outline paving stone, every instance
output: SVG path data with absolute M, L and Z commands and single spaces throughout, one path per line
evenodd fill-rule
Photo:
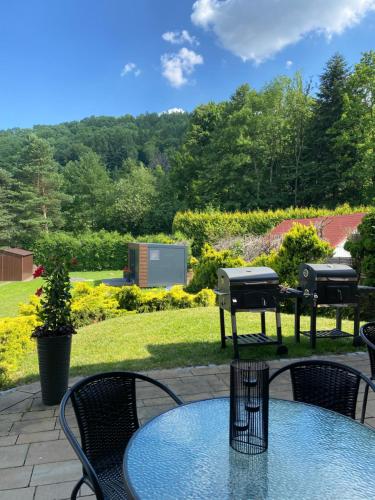
M 54 441 L 50 441 L 39 443 L 32 443 L 29 448 L 26 459 L 26 465 L 30 465 L 46 463 L 69 460 L 74 459 L 76 456 L 71 446 L 66 442 L 62 440 L 56 440 Z
M 24 412 L 29 410 L 33 402 L 33 399 L 34 398 L 30 397 L 26 399 L 2 411 L 1 410 L 1 414 L 8 414 Z
M 17 391 L 26 392 L 26 393 L 35 394 L 41 391 L 40 381 L 37 381 L 33 383 L 20 386 L 17 387 Z
M 61 500 L 70 498 L 73 489 L 77 481 L 72 481 L 70 482 L 65 482 L 57 484 L 45 485 L 37 486 L 35 494 L 34 500 Z
M 28 448 L 27 444 L 23 445 L 16 445 L 9 447 L 10 446 L 0 448 L 0 469 L 5 468 L 21 466 L 24 464 L 25 459 Z
M 170 405 L 171 407 L 175 406 L 173 399 L 168 396 L 166 397 L 154 398 L 150 398 L 143 400 L 142 401 L 143 405 L 138 405 L 139 407 L 148 406 L 166 405 L 166 406 Z
M 41 396 L 39 397 L 33 398 L 33 401 L 31 406 L 30 411 L 34 412 L 35 411 L 52 410 L 58 408 L 59 405 L 46 406 L 43 402 Z
M 8 434 L 13 424 L 12 422 L 5 421 L 1 421 L 0 424 L 0 436 L 3 436 Z
M 229 389 L 222 391 L 217 391 L 213 392 L 213 397 L 216 398 L 229 397 Z
M 17 444 L 33 443 L 38 442 L 50 441 L 59 439 L 59 430 L 51 430 L 53 431 L 49 431 L 30 433 L 20 434 L 17 439 Z
M 224 373 L 228 372 L 229 374 L 229 365 L 211 365 L 207 366 L 195 367 L 191 368 L 191 373 L 194 375 L 204 375 L 202 376 L 213 374 Z
M 31 396 L 23 392 L 13 391 L 8 391 L 6 392 L 2 392 L 0 395 L 0 411 L 5 410 L 24 400 L 29 398 Z
M 154 406 L 150 407 L 145 407 L 140 409 L 138 413 L 139 418 L 143 420 L 147 420 L 168 410 L 171 407 L 163 406 Z
M 0 422 L 6 421 L 7 422 L 13 422 L 21 420 L 23 414 L 21 413 L 1 413 L 0 416 Z
M 186 403 L 196 401 L 204 400 L 213 398 L 213 394 L 211 393 L 197 393 L 199 394 L 190 395 L 184 400 Z
M 37 465 L 34 466 L 30 484 L 32 486 L 65 482 L 79 479 L 82 475 L 82 470 L 81 463 L 77 460 L 66 461 Z
M 17 422 L 14 423 L 11 430 L 11 434 L 14 434 L 38 432 L 52 430 L 54 429 L 56 421 L 56 417 L 52 418 L 48 418 L 33 420 L 29 420 Z
M 179 368 L 175 369 L 153 370 L 146 373 L 149 376 L 158 380 L 162 380 L 173 379 L 192 375 L 191 370 L 191 368 Z
M 0 437 L 0 447 L 6 446 L 10 446 L 15 444 L 17 437 L 18 436 L 14 435 L 12 436 L 8 436 Z
M 0 411 L 4 410 L 30 397 L 28 394 L 17 391 L 8 391 L 0 393 Z
M 90 496 L 94 495 L 93 494 L 92 490 L 85 484 L 81 487 L 79 496 L 85 497 Z
M 0 500 L 33 500 L 34 496 L 35 488 L 33 487 L 27 487 L 29 488 L 25 488 L 9 490 L 0 491 Z
M 22 418 L 23 421 L 28 420 L 33 420 L 41 418 L 46 418 L 53 417 L 54 415 L 54 410 L 49 410 L 32 411 L 25 413 Z
M 22 466 L 24 467 L 19 467 L 0 469 L 0 490 L 6 490 L 16 488 L 22 488 L 28 486 L 32 471 L 32 466 Z

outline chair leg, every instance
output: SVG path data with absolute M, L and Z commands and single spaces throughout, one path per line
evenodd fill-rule
M 365 389 L 364 393 L 364 397 L 362 406 L 361 419 L 361 423 L 363 424 L 365 419 L 367 406 L 368 394 L 369 390 L 369 386 L 367 383 Z
M 84 477 L 82 477 L 76 484 L 73 489 L 71 495 L 71 500 L 76 500 L 77 496 L 78 493 L 81 487 L 84 482 Z

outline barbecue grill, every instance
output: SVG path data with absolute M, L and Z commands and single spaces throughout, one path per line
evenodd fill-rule
M 362 294 L 375 290 L 375 288 L 371 287 L 359 286 L 356 271 L 349 266 L 338 264 L 307 264 L 305 263 L 300 265 L 299 274 L 299 290 L 303 293 L 296 297 L 295 310 L 295 340 L 300 343 L 300 334 L 309 337 L 311 347 L 315 348 L 317 339 L 322 338 L 336 338 L 353 337 L 353 345 L 360 345 L 359 331 L 360 317 L 360 299 Z M 332 307 L 336 308 L 336 327 L 331 330 L 317 330 L 317 311 L 318 307 Z M 354 310 L 354 317 L 353 334 L 342 330 L 342 309 L 351 306 Z M 310 310 L 310 331 L 300 331 L 300 321 L 301 311 L 303 306 L 307 306 Z
M 218 287 L 215 291 L 218 296 L 218 301 L 220 316 L 221 346 L 225 349 L 227 340 L 233 341 L 234 354 L 235 358 L 239 358 L 239 346 L 278 345 L 277 354 L 284 354 L 288 352 L 286 346 L 282 345 L 282 336 L 279 300 L 282 293 L 277 274 L 269 267 L 244 267 L 242 268 L 221 268 L 217 271 L 218 277 Z M 237 329 L 236 312 L 259 312 L 261 321 L 261 333 L 239 334 Z M 266 335 L 266 325 L 265 314 L 268 310 L 275 312 L 277 333 L 277 341 Z M 232 335 L 225 335 L 224 311 L 230 312 L 231 316 Z

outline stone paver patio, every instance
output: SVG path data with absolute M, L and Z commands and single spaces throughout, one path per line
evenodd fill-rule
M 58 417 L 58 407 L 47 407 L 42 404 L 38 382 L 0 393 L 0 500 L 53 500 L 68 499 L 75 482 L 81 475 L 81 467 L 59 426 Z M 162 381 L 187 402 L 202 399 L 229 396 L 229 365 L 198 367 L 147 372 L 147 375 Z M 141 382 L 137 388 L 138 406 L 139 417 L 142 423 L 171 407 L 173 402 L 157 389 Z M 369 363 L 367 353 L 362 352 L 323 358 L 337 361 L 354 367 L 369 375 Z M 282 376 L 271 387 L 271 395 L 280 398 L 291 399 L 289 376 Z M 375 427 L 375 394 L 370 393 L 368 403 L 366 424 Z M 276 360 L 269 363 L 272 372 L 293 360 Z M 94 497 L 89 489 L 84 486 L 80 494 L 85 500 Z M 70 413 L 72 427 L 76 429 L 73 414 Z M 72 379 L 72 384 L 78 379 Z

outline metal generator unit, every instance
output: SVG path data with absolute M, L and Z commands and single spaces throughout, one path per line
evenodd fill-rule
M 128 243 L 128 281 L 144 288 L 152 287 L 167 286 L 171 286 L 177 284 L 186 284 L 187 268 L 187 247 L 183 245 L 148 243 Z
M 270 268 L 266 267 L 246 267 L 242 268 L 222 268 L 217 271 L 218 277 L 218 287 L 215 291 L 218 297 L 218 301 L 220 317 L 221 346 L 226 348 L 226 340 L 233 341 L 234 354 L 235 358 L 239 358 L 239 346 L 278 345 L 277 354 L 284 354 L 288 352 L 286 346 L 282 345 L 282 336 L 279 301 L 283 292 L 279 284 L 278 274 Z M 259 312 L 261 321 L 261 333 L 239 334 L 237 329 L 236 312 Z M 266 335 L 266 326 L 265 315 L 266 311 L 275 311 L 277 335 L 276 341 Z M 224 311 L 228 311 L 231 315 L 232 335 L 226 335 L 225 330 Z
M 310 338 L 310 344 L 312 348 L 316 348 L 316 340 L 320 338 L 334 338 L 353 337 L 353 345 L 360 345 L 359 331 L 360 319 L 360 303 L 361 295 L 375 290 L 373 287 L 359 286 L 356 271 L 349 266 L 338 264 L 305 264 L 300 264 L 299 275 L 299 289 L 302 293 L 296 297 L 295 312 L 295 340 L 300 343 L 300 334 Z M 336 307 L 336 327 L 331 330 L 317 330 L 317 311 L 318 307 Z M 342 310 L 347 307 L 354 307 L 354 318 L 353 333 L 349 333 L 342 330 Z M 310 331 L 300 331 L 300 318 L 303 305 L 310 309 Z

